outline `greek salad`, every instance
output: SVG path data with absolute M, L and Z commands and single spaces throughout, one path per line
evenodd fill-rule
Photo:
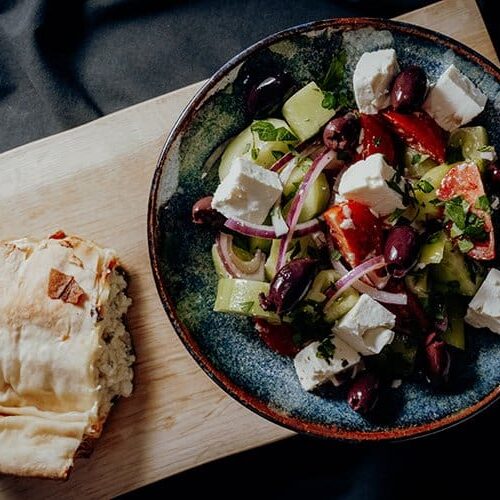
M 344 384 L 349 406 L 364 415 L 372 411 L 384 389 L 398 386 L 406 379 L 420 379 L 441 390 L 450 382 L 455 357 L 467 347 L 467 335 L 477 334 L 473 328 L 485 328 L 500 334 L 500 270 L 496 269 L 495 222 L 499 201 L 494 192 L 500 184 L 500 168 L 486 129 L 471 122 L 482 112 L 488 99 L 453 63 L 432 83 L 421 66 L 400 66 L 394 49 L 386 49 L 362 54 L 349 83 L 345 52 L 336 54 L 323 80 L 298 88 L 287 73 L 245 77 L 249 126 L 226 144 L 218 165 L 219 183 L 214 193 L 196 202 L 191 210 L 194 223 L 217 229 L 212 255 L 218 282 L 214 311 L 250 317 L 261 340 L 280 355 L 291 357 L 302 389 L 324 395 Z

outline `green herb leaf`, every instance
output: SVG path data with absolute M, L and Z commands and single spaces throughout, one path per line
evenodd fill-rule
M 298 140 L 297 137 L 284 127 L 276 128 L 273 124 L 268 121 L 262 120 L 258 121 L 254 121 L 250 128 L 252 133 L 256 133 L 261 141 L 269 142 L 280 141 L 285 141 L 289 142 Z
M 487 196 L 485 195 L 481 195 L 477 200 L 475 204 L 475 208 L 485 211 L 486 213 L 490 213 L 491 212 L 491 208 L 489 200 Z
M 260 152 L 259 148 L 258 148 L 254 146 L 251 150 L 251 156 L 252 160 L 256 161 Z
M 331 110 L 332 109 L 336 108 L 337 101 L 333 92 L 327 91 L 323 91 L 323 99 L 321 105 L 323 108 Z
M 453 238 L 455 238 L 462 235 L 463 234 L 463 230 L 458 227 L 455 223 L 453 223 L 450 230 L 450 236 Z
M 331 342 L 330 338 L 325 338 L 319 345 L 316 354 L 317 357 L 326 361 L 327 361 L 329 365 L 331 360 L 334 356 L 335 350 L 335 345 Z
M 405 211 L 405 209 L 402 209 L 396 208 L 389 216 L 386 221 L 392 224 L 396 222 L 402 215 Z
M 247 143 L 245 146 L 244 150 L 242 151 L 242 155 L 244 155 L 250 151 L 251 145 L 250 143 Z
M 375 146 L 379 147 L 381 144 L 381 140 L 382 140 L 380 136 L 375 136 L 377 137 L 374 137 L 373 141 Z
M 246 314 L 249 314 L 252 309 L 254 305 L 254 301 L 247 301 L 249 302 L 244 302 L 240 304 L 241 311 Z
M 439 198 L 435 198 L 427 202 L 435 206 L 443 206 L 444 204 L 444 202 L 443 201 L 438 199 Z
M 274 159 L 277 160 L 278 160 L 283 157 L 285 153 L 284 153 L 281 151 L 276 151 L 274 150 L 271 152 Z
M 465 211 L 464 200 L 459 196 L 445 202 L 445 215 L 447 219 L 453 221 L 459 229 L 465 229 L 466 221 L 466 216 L 468 208 Z
M 427 243 L 431 244 L 437 242 L 440 238 L 442 233 L 440 232 L 442 231 L 438 231 L 436 232 L 431 234 L 427 239 Z
M 342 255 L 339 250 L 335 249 L 333 250 L 332 251 L 330 257 L 332 261 L 338 261 L 341 259 Z
M 458 240 L 458 246 L 461 252 L 463 253 L 467 253 L 474 248 L 474 245 L 470 240 L 466 239 L 462 239 Z
M 422 156 L 421 154 L 414 154 L 411 159 L 411 165 L 415 165 L 421 162 Z
M 479 152 L 494 152 L 495 150 L 495 148 L 493 146 L 489 145 L 483 145 L 476 150 Z
M 424 179 L 422 179 L 418 181 L 415 188 L 427 194 L 433 191 L 434 190 L 434 186 L 428 181 Z
M 474 240 L 483 240 L 488 236 L 484 228 L 485 224 L 484 220 L 479 217 L 473 213 L 468 213 L 466 220 L 466 225 L 463 232 L 464 234 Z
M 345 69 L 347 61 L 347 54 L 345 49 L 334 56 L 327 72 L 321 86 L 322 89 L 332 91 L 342 85 L 345 75 Z

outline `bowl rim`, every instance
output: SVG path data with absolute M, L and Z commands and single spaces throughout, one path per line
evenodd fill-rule
M 445 46 L 466 59 L 475 63 L 500 82 L 500 70 L 495 64 L 482 55 L 458 41 L 427 28 L 400 21 L 366 17 L 345 17 L 310 22 L 288 28 L 270 35 L 256 42 L 233 57 L 217 70 L 203 85 L 189 102 L 173 126 L 161 150 L 155 169 L 151 185 L 148 207 L 147 224 L 147 235 L 150 261 L 156 287 L 164 309 L 176 333 L 189 353 L 203 370 L 220 388 L 245 407 L 269 421 L 293 431 L 317 437 L 359 442 L 364 441 L 400 441 L 432 434 L 462 423 L 491 405 L 500 398 L 500 384 L 478 402 L 437 420 L 413 426 L 399 427 L 369 431 L 361 431 L 343 428 L 341 426 L 307 422 L 271 407 L 261 400 L 239 386 L 213 364 L 204 353 L 189 330 L 178 317 L 174 303 L 168 291 L 167 281 L 162 278 L 160 271 L 158 246 L 159 242 L 156 208 L 160 181 L 170 148 L 187 125 L 190 119 L 216 84 L 235 68 L 246 60 L 248 56 L 256 52 L 291 36 L 329 28 L 352 29 L 371 27 L 375 29 L 385 29 L 414 36 L 418 38 Z

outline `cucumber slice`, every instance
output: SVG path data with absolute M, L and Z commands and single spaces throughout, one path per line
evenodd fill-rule
M 298 222 L 305 222 L 312 219 L 326 210 L 330 199 L 330 188 L 326 177 L 322 172 L 311 186 L 308 194 L 304 201 L 299 217 Z M 283 213 L 286 218 L 291 206 L 292 199 L 283 207 Z
M 454 130 L 450 135 L 449 142 L 450 147 L 460 149 L 462 152 L 464 159 L 473 161 L 481 171 L 483 171 L 487 162 L 481 158 L 480 152 L 478 150 L 483 147 L 489 145 L 488 135 L 486 129 L 480 125 L 475 127 L 465 127 Z
M 252 160 L 257 164 L 266 168 L 275 163 L 281 154 L 285 154 L 290 151 L 290 147 L 295 145 L 298 141 L 263 141 L 259 139 L 258 134 L 252 132 L 249 126 L 230 141 L 222 155 L 219 167 L 219 174 L 220 180 L 223 180 L 228 173 L 234 159 L 238 157 L 245 157 Z M 284 120 L 271 118 L 264 120 L 270 123 L 276 128 L 283 127 L 291 132 L 290 128 Z M 257 154 L 256 158 L 252 158 L 252 147 Z
M 226 270 L 224 266 L 217 250 L 217 245 L 214 244 L 212 247 L 211 252 L 213 262 L 215 270 L 219 278 L 230 278 L 231 276 Z
M 441 231 L 431 236 L 430 241 L 427 242 L 422 246 L 419 261 L 420 267 L 424 267 L 430 264 L 438 264 L 442 261 L 444 253 L 445 246 L 447 239 L 445 233 Z
M 312 159 L 306 158 L 292 171 L 287 181 L 283 187 L 283 193 L 284 197 L 288 199 L 293 197 L 295 195 L 301 184 L 305 175 L 311 166 L 312 164 Z
M 254 237 L 248 237 L 248 247 L 251 253 L 255 254 L 256 250 L 259 249 L 266 253 L 270 251 L 272 240 L 262 238 Z
M 354 288 L 349 288 L 337 298 L 333 301 L 328 302 L 324 309 L 325 320 L 329 323 L 333 323 L 337 320 L 343 316 L 352 309 L 359 299 L 359 294 Z
M 324 95 L 322 91 L 315 82 L 311 82 L 289 98 L 282 107 L 282 114 L 294 132 L 301 141 L 305 141 L 317 133 L 336 113 L 336 109 L 327 109 L 322 106 Z
M 336 271 L 332 270 L 321 270 L 316 276 L 307 295 L 306 299 L 321 303 L 326 300 L 326 295 L 322 292 L 324 292 L 341 277 Z
M 221 278 L 218 283 L 217 294 L 214 307 L 214 311 L 218 312 L 239 314 L 245 316 L 263 318 L 275 322 L 279 322 L 279 318 L 277 314 L 265 311 L 260 307 L 259 298 L 260 293 L 268 294 L 270 287 L 269 283 L 253 281 L 241 279 L 225 278 Z
M 436 189 L 440 186 L 441 182 L 446 174 L 452 166 L 447 164 L 443 164 L 432 168 L 424 175 L 423 174 L 422 179 L 430 183 L 434 189 L 428 193 L 426 193 L 418 189 L 415 189 L 415 195 L 420 209 L 416 220 L 422 221 L 431 218 L 438 218 L 442 212 L 440 208 L 429 202 L 436 198 Z
M 481 280 L 476 277 L 472 278 L 466 263 L 464 255 L 458 249 L 454 249 L 450 241 L 446 240 L 444 247 L 443 256 L 440 263 L 431 266 L 433 279 L 437 280 L 435 284 L 437 290 L 447 294 L 452 294 L 456 293 L 467 296 L 473 296 L 479 286 Z
M 465 348 L 465 336 L 464 319 L 466 312 L 466 306 L 460 301 L 455 301 L 447 300 L 447 306 L 449 326 L 443 336 L 445 342 L 459 349 L 464 350 Z
M 420 179 L 424 175 L 431 169 L 439 165 L 428 156 L 430 155 L 423 154 L 407 146 L 404 153 L 404 162 L 408 177 Z
M 412 274 L 408 274 L 405 278 L 405 282 L 409 290 L 417 296 L 418 298 L 425 299 L 429 296 L 429 288 L 428 271 L 426 268 L 425 270 Z

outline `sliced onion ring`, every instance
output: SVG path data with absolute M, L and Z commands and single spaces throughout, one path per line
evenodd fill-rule
M 266 239 L 277 239 L 278 236 L 275 230 L 272 226 L 255 224 L 244 221 L 240 219 L 228 219 L 225 223 L 225 227 L 246 236 L 255 237 Z M 321 223 L 319 219 L 316 218 L 309 221 L 296 225 L 294 233 L 294 237 L 301 237 L 321 230 Z
M 239 258 L 234 252 L 232 245 L 233 236 L 220 232 L 216 238 L 216 247 L 219 256 L 225 269 L 231 277 L 257 281 L 264 281 L 264 274 L 265 256 L 260 249 L 257 250 L 253 259 L 249 261 L 245 261 Z
M 312 143 L 305 141 L 297 146 L 294 151 L 287 153 L 279 159 L 269 168 L 271 171 L 278 172 L 284 170 L 285 166 L 291 161 L 295 158 L 303 159 L 317 151 L 322 147 L 320 141 L 313 141 Z M 297 157 L 297 152 L 299 154 Z
M 360 281 L 352 283 L 352 287 L 361 293 L 365 293 L 369 295 L 374 299 L 382 303 L 401 305 L 406 305 L 408 301 L 406 293 L 394 293 L 378 290 Z M 333 261 L 332 266 L 341 276 L 345 276 L 348 272 L 341 262 L 337 261 Z
M 322 152 L 313 162 L 310 168 L 306 173 L 302 182 L 292 202 L 290 210 L 287 216 L 287 223 L 289 227 L 288 234 L 281 239 L 279 250 L 277 265 L 277 271 L 286 263 L 286 252 L 290 242 L 294 234 L 295 230 L 302 207 L 311 187 L 326 166 L 336 158 L 336 153 L 324 147 Z

